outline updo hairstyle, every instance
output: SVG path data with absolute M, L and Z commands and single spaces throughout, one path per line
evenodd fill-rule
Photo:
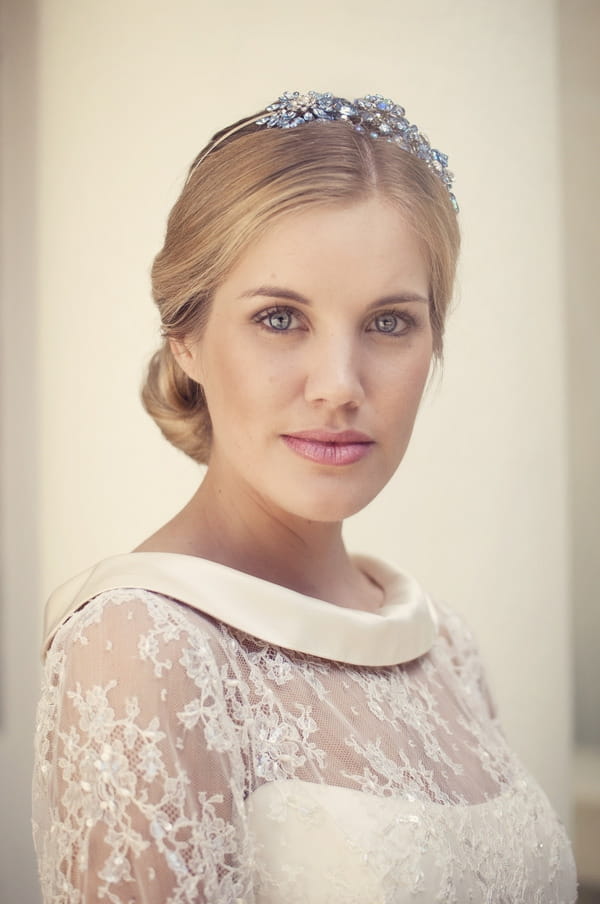
M 166 438 L 198 463 L 207 463 L 211 445 L 211 421 L 201 387 L 184 373 L 171 352 L 169 339 L 183 340 L 187 336 L 198 336 L 207 320 L 214 293 L 250 245 L 283 216 L 316 205 L 346 204 L 362 201 L 376 194 L 395 205 L 420 238 L 430 269 L 430 310 L 435 358 L 441 360 L 445 319 L 452 292 L 460 241 L 456 214 L 446 188 L 422 161 L 391 143 L 356 131 L 345 122 L 312 122 L 293 129 L 267 128 L 242 121 L 215 135 L 190 168 L 188 179 L 169 216 L 164 246 L 155 258 L 152 270 L 153 297 L 161 316 L 163 343 L 151 359 L 142 393 L 143 404 Z

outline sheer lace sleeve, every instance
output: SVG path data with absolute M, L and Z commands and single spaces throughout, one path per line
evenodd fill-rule
M 34 788 L 34 830 L 44 900 L 56 904 L 102 900 L 113 902 L 188 902 L 252 900 L 248 878 L 244 873 L 243 768 L 234 717 L 229 717 L 223 691 L 232 680 L 214 637 L 218 629 L 208 620 L 163 597 L 144 591 L 108 591 L 90 602 L 60 629 L 48 654 L 38 718 Z
M 475 636 L 460 614 L 443 603 L 436 603 L 440 620 L 440 638 L 447 648 L 450 660 L 462 685 L 476 690 L 478 698 L 483 707 L 484 711 L 495 724 L 497 729 L 501 730 L 496 702 L 489 685 Z

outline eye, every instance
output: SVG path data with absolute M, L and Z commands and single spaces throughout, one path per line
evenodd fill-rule
M 414 322 L 411 316 L 405 313 L 401 314 L 395 311 L 385 311 L 378 314 L 371 322 L 369 330 L 389 335 L 401 335 L 409 331 Z
M 266 329 L 275 332 L 286 332 L 299 327 L 299 318 L 292 308 L 281 307 L 274 307 L 258 313 L 253 319 Z

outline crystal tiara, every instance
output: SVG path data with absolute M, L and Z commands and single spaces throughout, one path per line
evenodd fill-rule
M 193 164 L 190 175 L 200 164 L 221 142 L 252 123 L 269 128 L 291 129 L 314 121 L 347 121 L 356 131 L 367 134 L 372 139 L 383 139 L 396 144 L 405 151 L 423 161 L 432 172 L 437 176 L 448 191 L 454 209 L 458 212 L 458 205 L 452 190 L 453 174 L 449 171 L 447 155 L 432 147 L 426 136 L 413 124 L 407 120 L 404 108 L 383 96 L 370 94 L 352 101 L 326 93 L 309 92 L 301 93 L 296 91 L 283 94 L 256 116 L 245 119 L 219 137 Z

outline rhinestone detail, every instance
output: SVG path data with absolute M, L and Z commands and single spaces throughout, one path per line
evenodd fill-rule
M 414 156 L 422 160 L 441 181 L 448 191 L 454 208 L 458 213 L 458 204 L 452 190 L 454 175 L 448 170 L 448 156 L 432 146 L 428 139 L 416 126 L 408 121 L 403 107 L 380 95 L 370 94 L 352 101 L 328 93 L 302 92 L 284 92 L 276 101 L 267 106 L 265 115 L 256 120 L 256 124 L 272 128 L 290 129 L 313 121 L 346 121 L 354 127 L 356 131 L 366 133 L 373 139 L 382 138 L 397 145 Z

